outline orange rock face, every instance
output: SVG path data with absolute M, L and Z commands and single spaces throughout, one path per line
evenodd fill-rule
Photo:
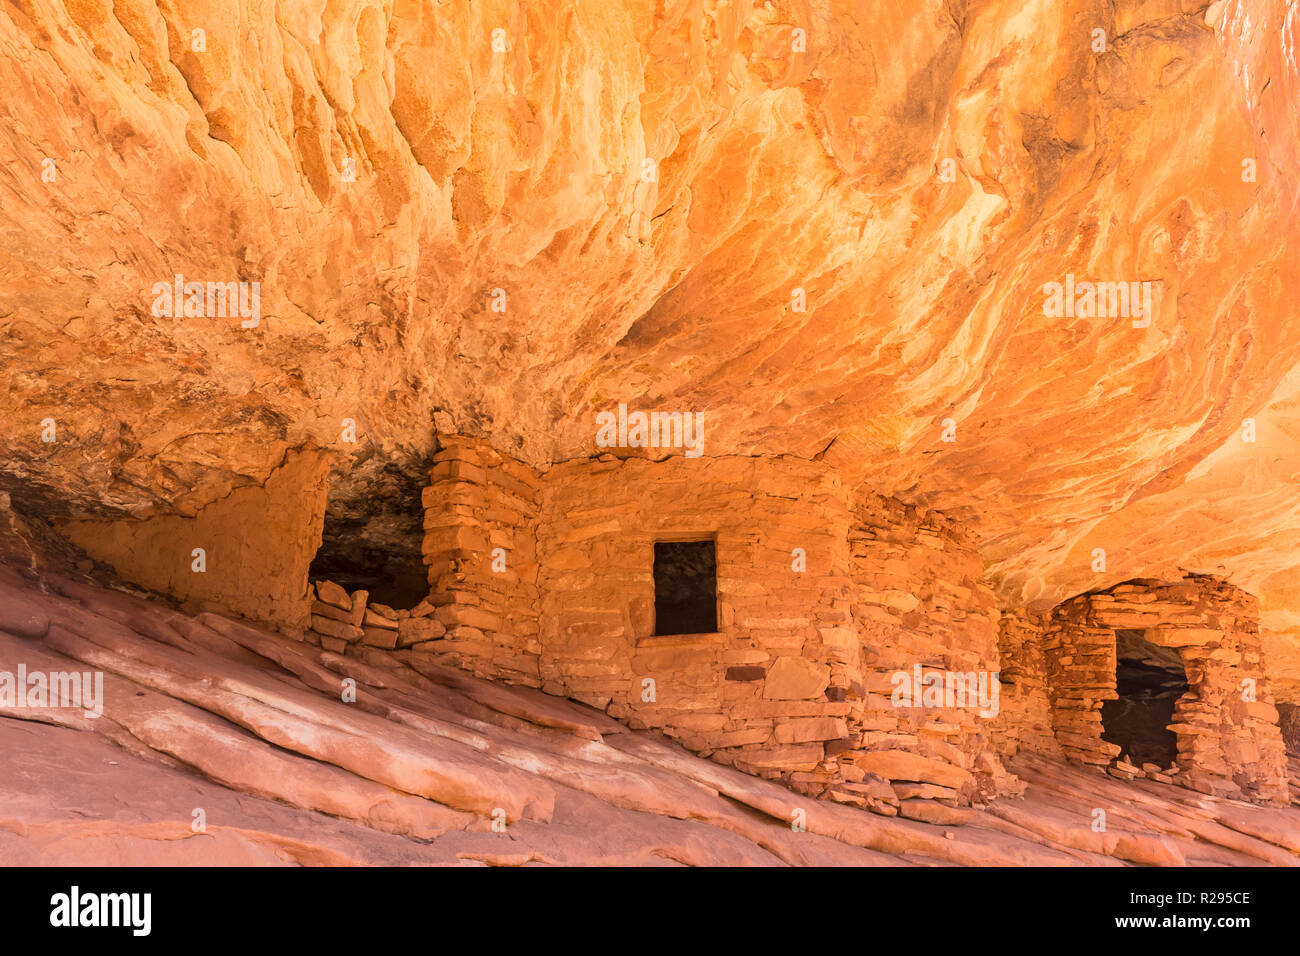
M 1215 572 L 1260 597 L 1266 648 L 1281 694 L 1300 698 L 1300 425 L 1300 355 L 1296 93 L 1300 20 L 1285 0 L 1134 3 L 1111 15 L 1090 2 L 875 3 L 866 17 L 844 3 L 616 5 L 590 0 L 541 7 L 344 4 L 328 13 L 224 4 L 18 5 L 0 14 L 5 98 L 3 203 L 0 482 L 21 509 L 57 518 L 197 516 L 242 486 L 262 485 L 292 449 L 332 451 L 331 514 L 365 516 L 395 475 L 420 474 L 437 429 L 480 435 L 535 466 L 593 454 L 597 414 L 620 404 L 701 414 L 704 455 L 819 454 L 864 487 L 952 514 L 978 531 L 990 578 L 1008 599 L 1045 604 L 1131 578 Z M 1053 305 L 1050 284 L 1106 283 L 1106 294 Z M 1152 303 L 1149 315 L 1120 303 L 1119 283 Z M 205 284 L 199 314 L 187 314 L 185 281 Z

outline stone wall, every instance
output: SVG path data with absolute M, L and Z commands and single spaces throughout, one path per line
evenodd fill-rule
M 192 516 L 169 515 L 139 520 L 75 520 L 54 523 L 57 530 L 93 558 L 112 567 L 121 578 L 183 599 L 198 607 L 211 607 L 293 629 L 304 629 L 308 623 L 308 569 L 320 544 L 328 484 L 329 457 L 322 451 L 290 452 L 264 484 L 240 487 Z M 202 550 L 200 563 L 194 549 Z
M 1001 616 L 998 641 L 1001 664 L 1001 703 L 999 715 L 993 724 L 993 743 L 999 754 L 1008 758 L 1022 751 L 1060 757 L 1063 751 L 1053 732 L 1052 710 L 1048 695 L 1047 663 L 1044 648 L 1044 621 L 1022 610 L 1004 610 Z
M 1145 627 L 1158 645 L 1179 647 L 1192 688 L 1175 712 L 1184 782 L 1199 789 L 1275 800 L 1281 791 L 1281 740 L 1263 676 L 1253 598 L 1218 581 L 1192 577 L 1171 586 L 1125 585 L 1064 604 L 1048 619 L 997 606 L 974 536 L 952 518 L 873 494 L 852 495 L 823 463 L 790 458 L 624 459 L 610 455 L 558 464 L 540 474 L 475 439 L 443 435 L 423 500 L 429 596 L 413 609 L 391 609 L 321 581 L 315 588 L 310 639 L 339 652 L 356 643 L 436 657 L 484 676 L 524 684 L 588 703 L 637 728 L 657 728 L 694 751 L 755 774 L 782 779 L 798 792 L 922 820 L 1020 788 L 999 760 L 1023 750 L 1068 757 L 1130 776 L 1143 770 L 1115 762 L 1119 749 L 1101 739 L 1101 702 L 1115 697 L 1115 628 Z M 694 540 L 715 543 L 718 622 L 713 634 L 655 634 L 655 542 Z M 1249 676 L 1257 681 L 1257 700 L 1240 701 L 1238 684 Z
M 1140 629 L 1154 646 L 1178 649 L 1190 688 L 1176 703 L 1171 729 L 1177 735 L 1178 755 L 1173 774 L 1145 771 L 1157 779 L 1169 779 L 1202 792 L 1280 803 L 1287 801 L 1284 747 L 1263 664 L 1258 627 L 1258 604 L 1251 595 L 1208 575 L 1187 575 L 1179 582 L 1134 581 L 1072 599 L 1054 608 L 1044 643 L 1055 734 L 1067 757 L 1075 761 L 1104 767 L 1114 775 L 1126 778 L 1144 775 L 1144 769 L 1116 761 L 1120 748 L 1102 739 L 1101 702 L 1116 699 L 1116 629 Z
M 496 452 L 483 441 L 459 436 L 440 436 L 428 487 L 422 495 L 425 509 L 423 555 L 428 566 L 429 602 L 437 608 L 432 618 L 446 629 L 437 650 L 448 659 L 480 675 L 498 677 L 535 687 L 540 686 L 539 594 L 536 545 L 539 514 L 539 475 L 530 467 Z
M 352 644 L 429 654 L 481 676 L 540 687 L 536 534 L 538 519 L 539 476 L 533 469 L 493 450 L 482 440 L 456 435 L 440 435 L 427 486 L 422 493 L 424 537 L 421 550 L 427 571 L 428 594 L 412 608 L 393 608 L 372 601 L 366 589 L 349 591 L 326 579 L 313 583 L 309 641 L 342 654 Z
M 350 646 L 361 645 L 387 650 L 422 649 L 437 651 L 447 628 L 433 617 L 435 608 L 425 600 L 412 609 L 397 609 L 371 600 L 368 590 L 360 589 L 349 592 L 331 580 L 313 582 L 310 591 L 310 628 L 304 636 L 307 641 L 335 653 L 346 654 Z
M 541 557 L 543 689 L 597 706 L 634 726 L 659 728 L 689 747 L 758 774 L 787 776 L 811 788 L 835 775 L 828 751 L 846 744 L 847 689 L 857 673 L 859 652 L 850 619 L 847 535 L 849 514 L 838 478 L 819 465 L 795 459 L 722 458 L 649 460 L 606 458 L 558 465 L 546 473 L 538 544 Z M 717 560 L 718 633 L 654 636 L 653 545 L 656 540 L 714 540 Z
M 992 714 L 982 717 L 973 700 L 949 706 L 894 706 L 899 674 L 961 674 L 996 682 L 998 667 L 996 596 L 980 582 L 983 566 L 974 541 L 955 521 L 872 495 L 854 502 L 833 471 L 816 462 L 782 458 L 625 460 L 609 457 L 555 466 L 544 475 L 538 550 L 541 568 L 543 689 L 588 702 L 635 726 L 659 728 L 688 747 L 754 773 L 781 778 L 797 790 L 884 812 L 923 815 L 914 800 L 935 799 L 957 805 L 1016 788 L 991 749 Z M 654 636 L 654 541 L 712 539 L 717 547 L 719 622 L 717 634 Z
M 978 701 L 894 700 L 899 675 L 998 677 L 996 598 L 980 580 L 983 568 L 974 540 L 954 521 L 871 494 L 855 502 L 834 471 L 819 463 L 794 458 L 622 459 L 610 455 L 555 465 L 540 475 L 473 439 L 443 436 L 424 501 L 430 595 L 418 608 L 397 610 L 366 604 L 367 595 L 317 582 L 311 639 L 334 651 L 359 643 L 436 657 L 485 676 L 528 684 L 593 705 L 636 728 L 656 728 L 693 750 L 755 774 L 780 778 L 800 792 L 887 813 L 933 819 L 935 800 L 955 808 L 1016 787 L 992 751 L 994 714 L 981 715 Z M 712 540 L 717 557 L 717 632 L 705 634 L 655 634 L 654 546 L 656 541 Z
M 1000 707 L 997 598 L 981 580 L 984 568 L 975 539 L 955 520 L 878 495 L 864 495 L 856 502 L 850 536 L 855 619 L 863 652 L 864 694 L 850 715 L 850 726 L 861 733 L 859 751 L 845 758 L 864 769 L 897 780 L 900 772 L 910 773 L 914 783 L 901 792 L 904 797 L 925 794 L 965 803 L 978 794 L 985 796 L 1016 790 L 1015 780 L 1005 775 L 991 748 L 992 730 Z M 925 706 L 924 683 L 969 676 L 984 681 L 989 693 L 986 709 L 968 700 L 961 706 Z M 914 688 L 918 672 L 922 681 L 922 696 L 895 694 L 899 687 Z

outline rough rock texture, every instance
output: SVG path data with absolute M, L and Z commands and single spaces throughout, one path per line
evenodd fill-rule
M 826 640 L 848 621 L 847 539 L 848 512 L 838 477 L 804 461 L 734 457 L 692 460 L 676 456 L 661 462 L 610 459 L 561 465 L 545 474 L 543 520 L 538 536 L 541 565 L 543 689 L 578 697 L 640 727 L 662 728 L 694 750 L 717 751 L 716 758 L 759 772 L 782 769 L 824 784 L 833 780 L 834 760 L 826 748 L 849 736 L 842 719 L 816 723 L 805 718 L 845 718 L 852 709 L 843 692 L 853 680 L 861 687 L 857 640 L 836 649 Z M 718 617 L 713 633 L 694 635 L 659 633 L 655 625 L 654 542 L 667 536 L 714 542 Z M 804 548 L 806 570 L 794 571 L 795 548 Z M 798 740 L 776 733 L 778 724 L 792 732 L 804 720 Z
M 1047 661 L 1043 645 L 1043 622 L 1021 612 L 1003 612 L 999 629 L 1000 683 L 1000 719 L 994 724 L 992 735 L 998 751 L 1009 756 L 1025 750 L 1051 756 L 1062 756 L 1061 746 L 1054 735 L 1048 685 Z
M 1025 750 L 1091 764 L 1125 780 L 1141 777 L 1279 806 L 1289 804 L 1282 731 L 1258 637 L 1258 606 L 1251 595 L 1213 576 L 1191 575 L 1170 583 L 1137 580 L 1061 603 L 1048 618 L 1026 610 L 1002 609 L 986 584 L 976 539 L 960 521 L 875 494 L 851 500 L 834 468 L 821 461 L 764 457 L 581 460 L 538 471 L 472 438 L 444 436 L 423 497 L 430 593 L 409 611 L 370 603 L 369 591 L 315 581 L 308 644 L 369 661 L 373 649 L 396 650 L 593 705 L 636 729 L 655 728 L 699 754 L 761 776 L 779 778 L 797 792 L 891 815 L 931 820 L 1021 789 L 999 758 Z M 663 538 L 705 551 L 686 590 L 709 612 L 688 634 L 661 627 L 664 602 L 684 599 L 680 580 L 662 593 L 658 563 Z M 1168 668 L 1169 696 L 1151 702 L 1116 667 L 1147 645 Z M 1005 671 L 1009 707 L 1001 709 L 999 688 Z
M 95 0 L 69 5 L 17 2 L 0 11 L 0 155 L 0 278 L 0 481 L 29 512 L 73 518 L 193 516 L 239 487 L 262 485 L 291 449 L 318 446 L 336 452 L 327 521 L 365 525 L 372 545 L 403 531 L 375 487 L 410 484 L 434 449 L 430 427 L 481 434 L 536 466 L 591 453 L 595 413 L 620 402 L 703 413 L 706 454 L 820 454 L 872 488 L 971 521 L 1002 592 L 1044 603 L 1139 576 L 1174 578 L 1177 568 L 1222 574 L 1258 596 L 1280 696 L 1300 699 L 1300 502 L 1294 493 L 1300 462 L 1300 325 L 1288 318 L 1300 291 L 1296 228 L 1300 19 L 1295 0 L 898 2 L 860 8 L 811 0 L 772 4 L 449 3 L 231 4 Z M 1046 316 L 1042 286 L 1066 278 L 1153 284 L 1160 305 L 1147 328 L 1122 317 Z M 197 281 L 261 283 L 260 319 L 154 316 L 152 286 L 179 273 Z
M 438 645 L 449 661 L 485 674 L 540 687 L 538 660 L 539 608 L 537 537 L 539 484 L 537 472 L 529 466 L 498 453 L 481 441 L 459 441 L 443 439 L 423 495 L 423 556 L 428 565 L 428 602 L 439 605 L 434 620 L 445 628 L 445 638 Z

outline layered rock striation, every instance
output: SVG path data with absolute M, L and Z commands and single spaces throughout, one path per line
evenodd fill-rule
M 0 15 L 5 84 L 3 209 L 0 480 L 22 508 L 68 519 L 194 516 L 241 487 L 262 486 L 291 449 L 333 452 L 327 542 L 343 522 L 375 551 L 410 533 L 373 492 L 417 485 L 434 450 L 431 428 L 481 435 L 535 467 L 592 453 L 595 415 L 620 403 L 703 414 L 706 454 L 828 454 L 856 481 L 971 522 L 1001 591 L 1046 606 L 1084 590 L 1187 570 L 1219 574 L 1260 596 L 1265 638 L 1287 696 L 1300 686 L 1296 401 L 1300 390 L 1296 219 L 1298 18 L 1290 0 L 1130 3 L 877 4 L 866 10 L 817 2 L 727 6 L 569 4 L 525 10 L 512 4 L 342 3 L 324 15 L 277 5 L 17 4 Z M 1050 315 L 1045 286 L 1070 283 L 1147 284 L 1156 305 L 1145 324 L 1100 302 Z M 202 304 L 190 310 L 186 282 L 202 283 Z M 232 284 L 224 306 L 208 284 Z

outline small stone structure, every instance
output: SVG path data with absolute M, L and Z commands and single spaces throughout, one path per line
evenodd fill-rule
M 430 595 L 418 609 L 358 611 L 365 597 L 318 585 L 314 639 L 337 651 L 354 642 L 430 654 L 484 676 L 533 686 L 595 706 L 633 727 L 658 729 L 695 751 L 756 774 L 779 778 L 798 791 L 884 812 L 931 819 L 953 808 L 1018 789 L 995 753 L 999 612 L 973 538 L 951 519 L 877 495 L 853 496 L 825 464 L 793 458 L 625 459 L 612 456 L 567 462 L 539 472 L 475 439 L 443 435 L 423 500 Z M 710 541 L 716 552 L 717 631 L 703 634 L 656 634 L 654 545 L 666 541 Z M 900 683 L 917 692 L 899 698 Z
M 1114 775 L 1129 778 L 1145 774 L 1142 768 L 1117 762 L 1119 747 L 1102 739 L 1102 702 L 1116 698 L 1116 630 L 1141 630 L 1156 647 L 1178 649 L 1190 689 L 1178 699 L 1170 729 L 1176 734 L 1178 755 L 1174 769 L 1178 782 L 1202 792 L 1279 803 L 1289 802 L 1285 766 L 1285 749 L 1263 667 L 1256 600 L 1250 594 L 1212 577 L 1190 573 L 1179 582 L 1133 581 L 1074 598 L 1054 608 L 1044 639 L 1053 727 L 1058 741 L 1068 759 L 1107 768 Z M 1157 780 L 1170 775 L 1148 770 Z
M 435 457 L 429 485 L 423 493 L 425 535 L 422 550 L 429 574 L 429 603 L 436 606 L 435 621 L 446 627 L 436 651 L 479 675 L 500 678 L 534 687 L 540 686 L 539 599 L 537 533 L 541 511 L 541 481 L 536 471 L 482 443 L 447 440 Z

